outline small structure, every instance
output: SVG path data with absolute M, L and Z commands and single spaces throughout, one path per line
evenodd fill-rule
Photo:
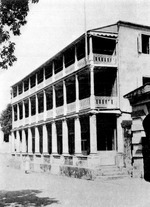
M 150 83 L 148 83 L 136 89 L 125 95 L 125 98 L 128 98 L 132 107 L 132 152 L 133 168 L 133 172 L 134 176 L 144 176 L 145 179 L 150 181 L 150 171 L 149 167 L 150 159 L 150 132 L 150 113 L 149 115 L 150 109 Z

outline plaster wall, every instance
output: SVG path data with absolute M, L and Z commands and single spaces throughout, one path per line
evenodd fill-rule
M 120 109 L 123 111 L 127 112 L 131 112 L 131 107 L 128 100 L 123 97 L 124 95 L 138 87 L 142 86 L 142 77 L 145 76 L 149 76 L 150 78 L 150 54 L 147 54 L 139 53 L 138 48 L 138 40 L 139 34 L 146 34 L 150 35 L 150 30 L 145 29 L 142 30 L 138 28 L 133 28 L 122 26 L 119 27 L 118 56 L 119 83 L 120 97 Z

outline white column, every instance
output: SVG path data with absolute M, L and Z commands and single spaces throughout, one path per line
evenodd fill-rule
M 67 99 L 66 88 L 65 81 L 63 81 L 63 92 L 64 106 L 64 115 L 66 115 L 67 111 Z
M 78 76 L 76 73 L 75 77 L 76 91 L 76 112 L 79 112 L 79 85 Z
M 90 154 L 94 154 L 97 153 L 97 137 L 96 122 L 96 115 L 94 114 L 93 113 L 90 117 Z
M 35 97 L 36 107 L 36 122 L 38 122 L 38 95 L 36 93 Z
M 25 125 L 25 108 L 24 101 L 22 101 L 22 105 L 23 117 L 23 125 Z
M 26 139 L 25 130 L 23 128 L 22 133 L 22 152 L 25 153 L 26 153 Z
M 28 106 L 29 112 L 29 125 L 31 122 L 31 101 L 29 97 L 28 100 L 29 108 Z
M 28 153 L 32 153 L 32 135 L 31 128 L 28 128 Z
M 75 70 L 78 70 L 78 66 L 77 53 L 77 47 L 75 45 Z
M 15 104 L 17 105 L 17 121 L 19 121 L 19 104 Z
M 39 132 L 38 127 L 35 127 L 35 153 L 38 154 L 40 153 L 39 148 L 40 150 L 40 146 L 38 145 L 40 145 L 39 141 L 40 137 L 39 136 Z
M 17 153 L 20 153 L 20 137 L 18 129 L 16 132 L 16 143 L 17 141 L 16 145 L 16 149 Z
M 15 118 L 14 111 L 14 105 L 12 105 L 12 130 L 14 127 L 14 116 Z M 12 133 L 13 135 L 13 132 Z
M 124 145 L 123 134 L 123 130 L 121 125 L 122 119 L 122 117 L 117 117 L 117 138 L 118 152 L 123 153 L 124 151 Z
M 52 154 L 58 154 L 57 147 L 57 136 L 56 123 L 54 122 L 52 122 Z
M 76 117 L 75 120 L 75 154 L 81 154 L 81 127 L 79 119 L 79 117 Z
M 14 153 L 15 151 L 15 139 L 14 132 L 12 132 L 11 139 L 11 153 Z
M 48 136 L 46 124 L 44 124 L 43 127 L 43 154 L 48 154 Z
M 90 36 L 89 41 L 89 45 L 90 43 L 89 48 L 90 48 L 89 53 L 89 58 L 90 64 L 93 64 L 93 47 L 92 36 Z
M 46 107 L 46 92 L 47 91 L 43 90 L 43 95 L 44 107 L 44 120 L 46 120 L 46 110 L 47 112 Z
M 90 101 L 91 109 L 95 109 L 95 101 L 94 88 L 94 67 L 91 67 L 90 70 L 90 90 L 91 88 L 90 95 Z
M 55 86 L 53 86 L 53 110 L 52 108 L 53 112 L 53 118 L 57 117 L 56 116 L 56 97 L 55 90 Z
M 63 124 L 62 133 L 63 137 L 62 135 L 63 143 L 63 154 L 68 154 L 68 128 L 66 119 L 64 119 L 62 123 Z

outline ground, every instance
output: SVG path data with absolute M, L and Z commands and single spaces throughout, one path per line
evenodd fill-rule
M 142 179 L 125 178 L 121 179 L 104 181 L 100 180 L 91 181 L 78 179 L 59 176 L 53 175 L 48 174 L 36 173 L 25 174 L 24 171 L 14 169 L 5 164 L 1 158 L 0 165 L 0 207 L 8 206 L 15 207 L 30 207 L 35 206 L 40 207 L 44 206 L 71 207 L 133 207 L 150 207 L 150 183 L 145 181 Z

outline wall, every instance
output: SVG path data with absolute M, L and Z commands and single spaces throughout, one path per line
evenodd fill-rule
M 150 29 L 149 31 L 136 29 L 128 27 L 121 26 L 119 29 L 119 36 L 118 49 L 119 63 L 118 61 L 119 67 L 119 74 L 120 94 L 120 107 L 122 111 L 131 112 L 131 108 L 128 100 L 122 97 L 124 96 L 124 95 L 142 85 L 142 76 L 150 76 L 150 69 L 149 71 L 150 65 L 150 54 L 143 54 L 138 52 L 138 44 L 137 39 L 139 34 L 143 32 L 147 32 L 150 36 Z

